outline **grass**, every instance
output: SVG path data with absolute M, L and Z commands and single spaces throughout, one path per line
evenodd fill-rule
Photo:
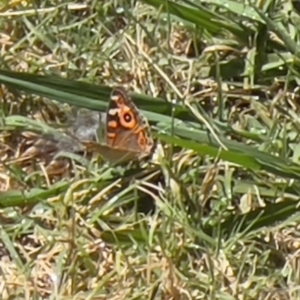
M 210 299 L 299 299 L 299 197 L 300 191 L 299 138 L 299 15 L 296 2 L 273 0 L 251 4 L 241 1 L 157 1 L 86 1 L 80 4 L 45 0 L 0 2 L 0 23 L 1 61 L 0 72 L 1 98 L 0 235 L 0 291 L 3 299 Z M 105 111 L 111 87 L 117 85 L 127 87 L 137 105 L 149 119 L 158 146 L 152 157 L 127 164 L 108 165 L 88 142 L 76 141 L 64 132 L 76 134 L 87 120 L 77 118 L 80 112 L 88 113 L 89 127 L 98 130 L 97 111 Z M 95 137 L 83 131 L 86 141 Z

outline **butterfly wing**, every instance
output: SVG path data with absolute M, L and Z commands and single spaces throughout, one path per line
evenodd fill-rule
M 150 153 L 153 146 L 153 140 L 151 136 L 150 127 L 146 118 L 141 114 L 129 95 L 127 93 L 121 86 L 112 91 L 110 100 L 106 116 L 106 142 L 110 147 L 139 153 Z

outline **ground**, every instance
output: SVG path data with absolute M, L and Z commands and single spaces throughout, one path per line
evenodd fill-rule
M 254 6 L 242 1 L 194 1 L 86 1 L 79 4 L 46 0 L 42 1 L 0 1 L 1 87 L 1 133 L 0 200 L 1 236 L 0 253 L 1 299 L 281 299 L 299 299 L 299 184 L 299 79 L 298 26 L 300 19 L 296 2 L 275 1 L 261 2 Z M 155 145 L 154 151 L 147 157 L 109 164 L 102 158 L 97 139 L 102 129 L 98 113 L 106 111 L 111 91 L 116 85 L 125 88 L 137 107 L 149 121 Z

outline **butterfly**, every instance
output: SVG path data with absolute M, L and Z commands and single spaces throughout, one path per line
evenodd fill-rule
M 123 87 L 117 87 L 112 90 L 106 114 L 100 113 L 99 122 L 99 126 L 97 134 L 98 139 L 97 143 L 96 150 L 102 157 L 104 159 L 110 162 L 118 162 L 135 159 L 152 153 L 154 146 L 154 142 L 151 133 L 150 126 L 147 119 L 139 110 L 131 98 Z

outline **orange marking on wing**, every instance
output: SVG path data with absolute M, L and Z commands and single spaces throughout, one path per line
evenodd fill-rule
M 113 128 L 117 128 L 118 127 L 118 123 L 115 121 L 109 121 L 108 124 L 109 127 Z
M 114 133 L 107 133 L 107 137 L 111 139 L 112 139 L 116 137 L 116 134 Z

